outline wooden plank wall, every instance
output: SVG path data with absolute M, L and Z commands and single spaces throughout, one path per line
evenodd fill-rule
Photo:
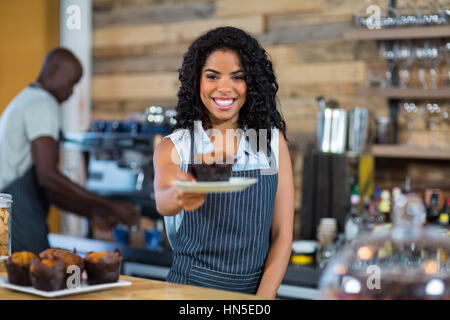
M 349 109 L 356 106 L 369 108 L 376 116 L 388 115 L 387 100 L 381 97 L 363 97 L 354 95 L 356 90 L 366 86 L 367 64 L 379 61 L 376 41 L 344 41 L 341 35 L 343 31 L 352 28 L 352 15 L 366 6 L 363 0 L 143 0 L 94 0 L 93 62 L 93 110 L 92 119 L 125 119 L 130 112 L 143 112 L 148 105 L 161 105 L 168 108 L 175 106 L 178 83 L 177 69 L 181 66 L 183 54 L 192 40 L 207 30 L 218 26 L 229 25 L 243 28 L 258 38 L 271 56 L 280 86 L 279 94 L 280 108 L 287 122 L 295 175 L 296 199 L 296 209 L 300 210 L 301 198 L 301 181 L 304 151 L 315 144 L 315 121 L 318 108 L 316 97 L 322 95 L 327 99 L 337 100 L 342 108 Z M 387 2 L 379 0 L 378 4 Z

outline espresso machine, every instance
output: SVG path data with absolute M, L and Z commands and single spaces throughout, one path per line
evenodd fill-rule
M 86 169 L 86 189 L 101 196 L 112 199 L 127 201 L 139 206 L 141 215 L 154 219 L 161 218 L 156 210 L 153 186 L 154 171 L 152 162 L 154 149 L 164 136 L 168 134 L 175 121 L 174 117 L 176 113 L 174 110 L 165 110 L 157 105 L 148 108 L 141 120 L 111 121 L 94 121 L 88 132 L 65 133 L 64 138 L 64 148 L 69 149 L 76 149 L 82 152 Z

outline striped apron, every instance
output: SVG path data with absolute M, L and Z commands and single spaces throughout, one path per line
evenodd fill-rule
M 243 171 L 232 171 L 232 177 L 258 178 L 258 182 L 243 191 L 224 193 L 211 193 L 206 195 L 204 205 L 193 211 L 185 211 L 182 222 L 178 231 L 173 250 L 173 262 L 166 280 L 172 282 L 255 294 L 258 288 L 270 244 L 270 234 L 278 177 L 277 173 L 269 175 L 261 175 L 259 169 Z M 194 141 L 191 133 L 191 164 L 193 155 Z
M 38 253 L 50 247 L 47 237 L 48 233 L 47 218 L 50 205 L 50 200 L 49 193 L 38 185 L 38 184 L 34 165 L 23 176 L 12 183 L 2 191 L 5 193 L 11 194 L 13 198 L 12 208 L 11 233 L 11 251 L 13 252 L 25 250 Z

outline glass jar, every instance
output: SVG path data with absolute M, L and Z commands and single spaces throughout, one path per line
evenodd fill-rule
M 376 118 L 376 123 L 377 127 L 376 128 L 377 132 L 376 137 L 376 142 L 379 144 L 392 144 L 393 142 L 393 132 L 392 128 L 391 121 L 388 117 L 382 117 L 377 119 Z
M 450 238 L 435 227 L 423 227 L 426 211 L 422 201 L 417 195 L 399 195 L 395 201 L 394 218 L 394 227 L 389 230 L 374 231 L 355 240 L 344 247 L 328 265 L 326 269 L 322 274 L 319 284 L 322 299 L 354 300 L 359 299 L 367 300 L 372 299 L 450 299 Z
M 11 211 L 12 195 L 0 193 L 0 259 L 7 257 L 11 255 Z

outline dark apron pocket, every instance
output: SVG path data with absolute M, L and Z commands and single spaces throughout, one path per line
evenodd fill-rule
M 249 274 L 233 274 L 220 272 L 197 266 L 191 266 L 188 278 L 188 284 L 217 289 L 250 293 L 255 294 L 258 288 L 261 276 L 261 272 Z

